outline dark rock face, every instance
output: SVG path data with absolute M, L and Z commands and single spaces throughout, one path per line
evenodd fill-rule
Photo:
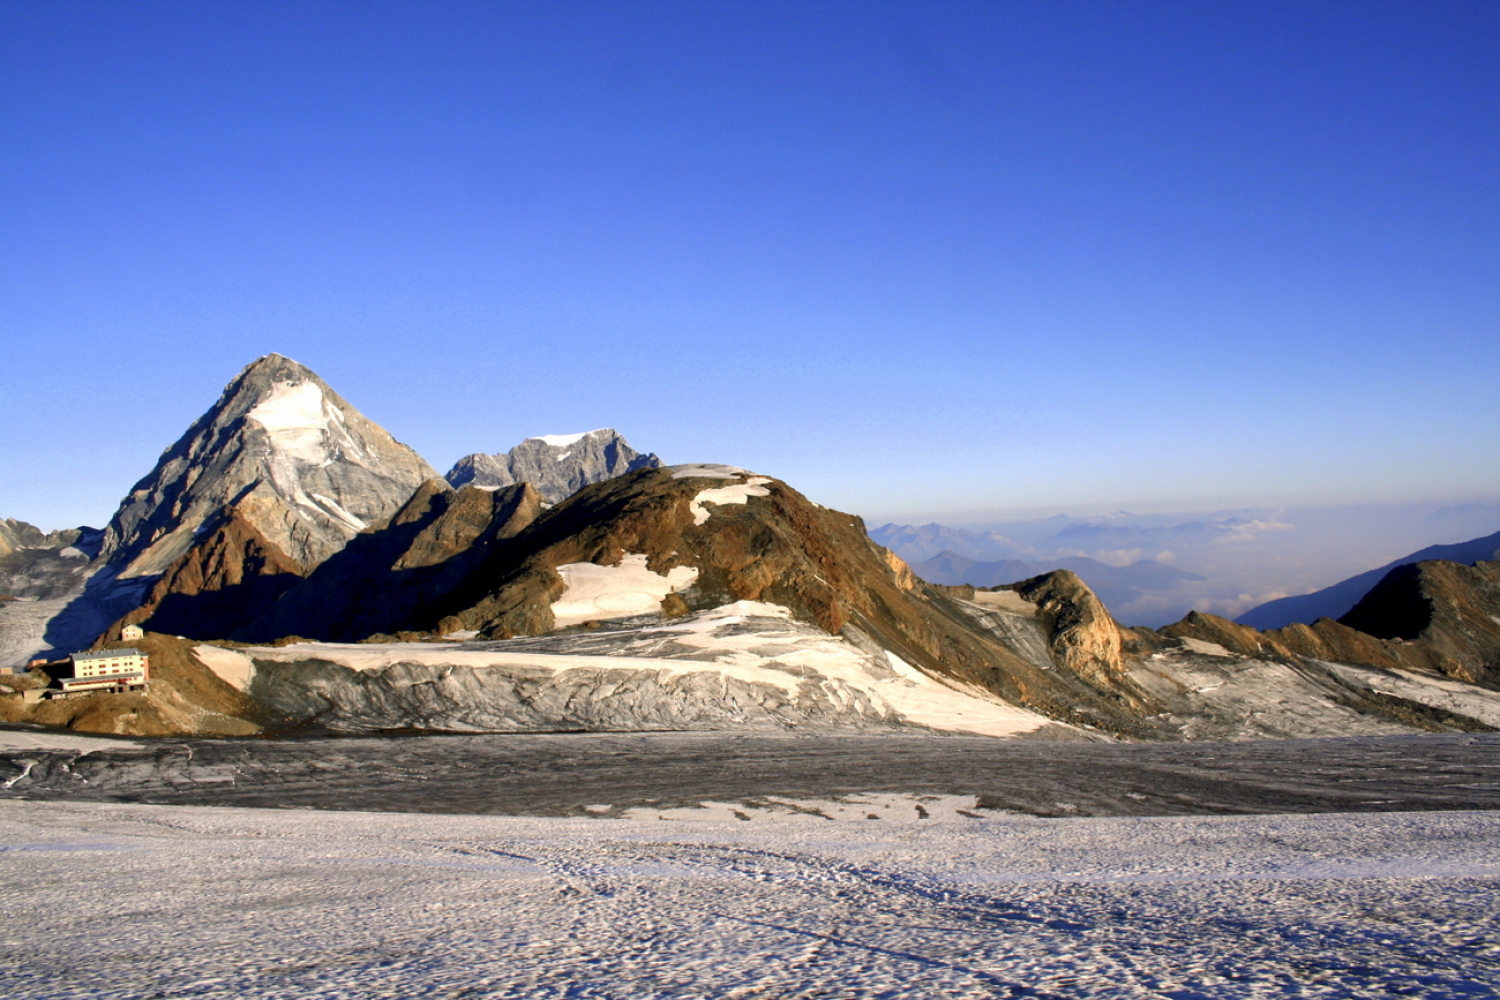
M 1434 623 L 1435 609 L 1433 601 L 1423 591 L 1424 578 L 1429 575 L 1420 564 L 1408 564 L 1394 568 L 1348 612 L 1339 619 L 1341 624 L 1381 639 L 1415 640 Z
M 656 455 L 639 453 L 616 431 L 606 428 L 579 435 L 547 436 L 527 439 L 508 452 L 491 455 L 473 454 L 460 459 L 445 477 L 452 486 L 501 487 L 525 482 L 533 485 L 546 503 L 557 503 L 583 487 L 645 468 L 660 467 L 662 463 Z
M 436 478 L 423 484 L 385 527 L 359 535 L 261 614 L 246 617 L 223 634 L 245 641 L 266 641 L 291 635 L 338 641 L 354 641 L 379 633 L 429 628 L 444 615 L 450 593 L 460 588 L 512 538 L 535 520 L 542 507 L 537 492 L 526 483 L 494 491 L 470 488 L 455 491 Z
M 1435 559 L 1395 568 L 1341 620 L 1340 624 L 1384 640 L 1394 656 L 1416 667 L 1432 670 L 1469 682 L 1500 684 L 1500 562 L 1477 562 L 1473 567 Z
M 434 471 L 414 452 L 358 412 L 309 369 L 274 353 L 249 364 L 226 388 L 217 403 L 164 452 L 155 469 L 132 489 L 106 530 L 101 555 L 121 577 L 151 576 L 163 572 L 191 547 L 199 530 L 231 506 L 270 543 L 305 569 L 313 568 L 339 549 L 356 533 L 389 517 Z

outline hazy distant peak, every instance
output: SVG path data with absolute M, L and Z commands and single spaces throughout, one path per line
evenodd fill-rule
M 663 464 L 657 455 L 636 452 L 619 432 L 610 427 L 580 433 L 536 436 L 525 439 L 509 451 L 493 454 L 475 453 L 460 459 L 447 474 L 448 481 L 456 488 L 470 485 L 485 488 L 497 488 L 525 482 L 533 485 L 548 503 L 556 503 L 586 486 L 645 468 L 659 467 Z

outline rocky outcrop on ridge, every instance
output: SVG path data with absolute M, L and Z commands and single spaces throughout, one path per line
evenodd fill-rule
M 337 551 L 357 532 L 388 519 L 434 471 L 416 453 L 359 413 L 307 367 L 273 353 L 250 364 L 231 381 L 217 402 L 164 452 L 155 469 L 132 489 L 106 530 L 101 555 L 121 578 L 149 576 L 163 572 L 188 550 L 200 529 L 229 507 L 285 556 L 309 571 Z
M 1369 665 L 1384 670 L 1411 672 L 1500 687 L 1500 562 L 1479 562 L 1472 566 L 1437 560 L 1396 566 L 1348 613 L 1336 621 L 1325 617 L 1311 624 L 1297 623 L 1265 632 L 1215 616 L 1195 612 L 1158 633 L 1166 637 L 1195 639 L 1217 644 L 1238 655 L 1278 658 L 1288 662 L 1311 660 Z M 1135 635 L 1155 634 L 1137 628 Z
M 1468 682 L 1500 685 L 1500 578 L 1500 561 L 1480 561 L 1471 566 L 1433 559 L 1395 568 L 1340 620 L 1340 624 L 1384 640 L 1395 656 L 1413 667 L 1434 671 Z
M 473 453 L 459 460 L 445 477 L 454 488 L 469 486 L 492 488 L 531 482 L 546 503 L 556 503 L 586 486 L 645 468 L 660 467 L 662 463 L 656 455 L 637 452 L 616 430 L 605 428 L 581 434 L 543 436 L 526 439 L 508 452 L 493 454 Z
M 427 626 L 436 633 L 477 631 L 483 639 L 545 634 L 562 625 L 586 624 L 589 619 L 655 618 L 714 608 L 736 601 L 763 602 L 787 608 L 796 619 L 889 653 L 917 669 L 1058 720 L 1148 739 L 1158 729 L 1122 702 L 1118 691 L 1098 689 L 1071 671 L 1058 671 L 1045 650 L 1039 659 L 1017 654 L 1002 636 L 980 627 L 946 590 L 925 584 L 900 560 L 870 540 L 859 518 L 815 505 L 783 482 L 724 466 L 685 466 L 641 471 L 590 486 L 545 513 L 433 608 L 448 607 L 447 615 Z M 592 608 L 574 592 L 601 587 L 636 599 L 628 613 L 602 599 Z

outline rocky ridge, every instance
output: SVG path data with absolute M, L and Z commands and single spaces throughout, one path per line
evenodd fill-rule
M 546 503 L 557 503 L 583 487 L 645 468 L 660 467 L 662 463 L 656 455 L 637 452 L 616 430 L 605 428 L 579 434 L 553 435 L 528 438 L 507 452 L 492 454 L 475 453 L 460 459 L 444 477 L 455 488 L 467 486 L 495 488 L 530 482 Z

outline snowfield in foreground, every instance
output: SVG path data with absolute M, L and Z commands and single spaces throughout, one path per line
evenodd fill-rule
M 975 814 L 970 803 L 950 798 L 884 796 L 836 803 L 786 802 L 593 820 L 0 802 L 4 980 L 9 997 L 1007 997 L 1492 997 L 1499 982 L 1500 814 L 1479 812 L 1180 818 L 1039 819 Z

